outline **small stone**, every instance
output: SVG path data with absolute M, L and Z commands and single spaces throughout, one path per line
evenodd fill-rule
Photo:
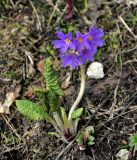
M 129 152 L 127 149 L 121 149 L 116 155 L 117 160 L 128 160 Z
M 94 63 L 91 63 L 87 70 L 87 73 L 88 77 L 96 79 L 100 79 L 104 77 L 104 74 L 103 67 L 102 63 L 96 62 L 92 62 Z

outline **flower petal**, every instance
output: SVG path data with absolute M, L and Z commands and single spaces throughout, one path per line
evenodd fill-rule
M 57 37 L 60 39 L 64 40 L 66 36 L 63 32 L 59 31 L 55 32 L 57 33 Z
M 93 45 L 101 47 L 103 46 L 104 42 L 103 40 L 99 38 L 95 38 L 93 41 Z
M 95 38 L 100 38 L 104 36 L 104 34 L 103 30 L 95 28 L 90 28 L 89 34 L 91 34 L 94 38 L 97 37 Z
M 70 42 L 70 46 L 69 44 L 70 49 L 75 50 L 76 48 L 76 44 L 75 46 L 74 42 Z
M 79 38 L 81 35 L 82 34 L 78 31 L 77 30 L 76 37 L 77 38 Z
M 88 49 L 92 48 L 91 47 L 89 43 L 87 43 L 89 42 L 85 40 L 84 42 L 84 46 Z
M 70 32 L 66 35 L 66 39 L 67 38 L 71 40 L 72 38 L 72 33 Z
M 56 40 L 52 41 L 52 43 L 53 44 L 55 49 L 60 48 L 64 45 L 62 40 Z
M 69 55 L 64 55 L 62 58 L 62 63 L 63 67 L 66 67 L 70 65 L 71 61 L 71 56 Z
M 92 50 L 87 49 L 83 49 L 79 56 L 79 60 L 81 64 L 84 64 L 88 61 L 93 61 L 94 59 L 95 52 L 90 51 Z
M 73 69 L 76 69 L 78 66 L 78 60 L 76 56 L 77 55 L 73 55 L 67 54 L 69 55 L 65 55 L 62 59 L 62 63 L 63 67 L 65 67 L 69 66 Z
M 62 53 L 66 53 L 69 47 L 69 45 L 63 45 L 60 49 L 61 54 Z
M 66 54 L 64 53 L 59 53 L 59 57 L 58 55 L 59 58 L 64 58 L 62 57 Z

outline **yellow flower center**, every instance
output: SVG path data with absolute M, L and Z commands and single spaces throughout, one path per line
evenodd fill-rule
M 68 40 L 67 38 L 65 41 L 66 44 L 69 44 L 70 42 L 69 38 Z
M 93 37 L 91 36 L 89 36 L 88 39 L 90 41 L 92 41 Z
M 82 43 L 83 39 L 82 38 L 78 38 L 78 42 Z

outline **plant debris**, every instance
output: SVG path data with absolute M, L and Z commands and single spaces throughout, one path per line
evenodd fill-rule
M 9 92 L 6 94 L 6 98 L 3 104 L 1 101 L 0 106 L 0 114 L 10 114 L 10 110 L 9 109 L 10 107 L 19 95 L 19 93 L 21 89 L 21 85 L 18 84 L 15 88 L 14 91 Z

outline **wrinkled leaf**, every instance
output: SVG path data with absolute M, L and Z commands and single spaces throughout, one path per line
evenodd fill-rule
M 94 133 L 94 129 L 93 126 L 89 126 L 85 128 L 85 132 L 89 132 L 87 133 L 92 134 Z
M 41 105 L 45 107 L 46 111 L 48 111 L 48 106 L 47 101 L 46 92 L 45 88 L 40 88 L 36 87 L 33 89 L 37 97 L 39 98 Z
M 76 139 L 76 140 L 79 145 L 83 145 L 83 134 L 79 134 Z
M 44 69 L 44 76 L 46 83 L 47 89 L 48 89 L 55 93 L 56 95 L 61 96 L 63 95 L 63 92 L 60 86 L 58 78 L 56 73 L 53 68 L 52 63 L 50 58 L 47 58 L 45 62 Z
M 71 116 L 73 120 L 74 119 L 77 118 L 81 116 L 83 112 L 83 108 L 79 108 L 74 111 L 73 112 Z
M 88 144 L 88 141 L 90 144 L 89 140 L 90 139 L 88 138 L 93 138 L 89 136 L 92 136 L 90 135 L 94 133 L 94 129 L 93 126 L 88 126 L 87 128 L 86 126 L 84 133 L 83 134 L 84 140 L 84 144 Z M 92 140 L 93 139 L 91 139 L 91 140 Z M 92 143 L 92 142 L 91 141 L 91 143 Z
M 31 120 L 44 120 L 44 119 L 50 122 L 52 118 L 46 111 L 45 113 L 45 108 L 42 106 L 40 106 L 35 103 L 28 100 L 16 100 L 16 105 L 19 112 Z
M 94 143 L 94 137 L 93 136 L 89 136 L 88 139 L 87 145 L 88 144 L 89 145 L 93 145 Z
M 59 110 L 60 105 L 59 98 L 54 92 L 50 91 L 49 90 L 46 94 L 48 102 L 47 100 L 47 102 L 50 108 L 50 112 L 55 112 Z

